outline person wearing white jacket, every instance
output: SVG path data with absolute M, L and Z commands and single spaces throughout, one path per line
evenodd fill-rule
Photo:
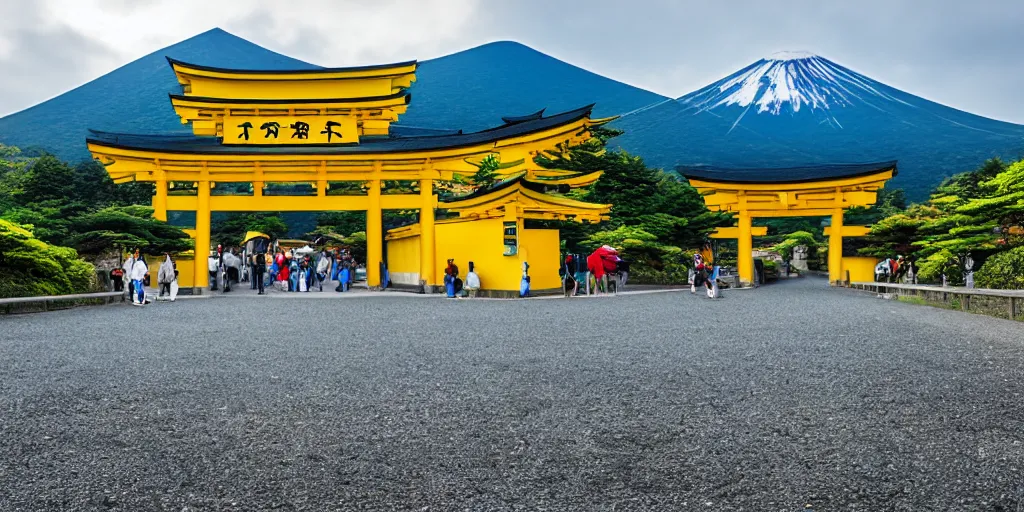
M 168 299 L 172 301 L 174 300 L 174 296 L 172 293 L 172 282 L 176 279 L 174 265 L 169 253 L 165 253 L 165 261 L 159 266 L 158 277 L 159 291 L 158 300 L 165 298 L 165 292 Z
M 135 291 L 133 282 L 131 276 L 131 270 L 135 260 L 134 252 L 129 252 L 128 258 L 126 258 L 122 265 L 123 277 L 125 281 L 125 290 L 128 294 L 128 298 L 134 302 L 135 298 Z
M 138 305 L 142 305 L 146 304 L 145 289 L 144 281 L 145 277 L 148 272 L 148 267 L 144 259 L 140 255 L 137 248 L 134 254 L 134 262 L 131 267 L 129 275 L 134 287 L 135 293 L 133 297 L 133 304 Z
M 474 262 L 470 261 L 468 265 L 469 270 L 466 276 L 464 287 L 464 289 L 469 297 L 476 297 L 480 289 L 481 285 L 479 276 L 476 272 Z
M 316 276 L 319 286 L 319 290 L 323 292 L 323 283 L 327 278 L 331 268 L 331 259 L 327 252 L 328 251 L 321 251 L 316 266 Z

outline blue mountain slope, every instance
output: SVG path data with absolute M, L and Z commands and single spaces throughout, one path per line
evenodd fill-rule
M 502 41 L 487 44 L 443 57 L 421 62 L 416 81 L 411 90 L 413 100 L 406 114 L 401 117 L 400 124 L 436 128 L 453 128 L 471 131 L 489 128 L 501 124 L 501 117 L 527 114 L 546 107 L 549 114 L 568 110 L 591 103 L 596 103 L 595 115 L 600 117 L 616 115 L 667 99 L 660 95 L 610 79 L 564 62 L 519 43 Z
M 721 80 L 681 98 L 620 119 L 615 124 L 627 132 L 614 143 L 645 158 L 650 164 L 670 169 L 678 165 L 706 164 L 743 167 L 775 167 L 813 163 L 846 163 L 898 159 L 900 173 L 891 185 L 905 188 L 911 199 L 920 200 L 946 176 L 972 169 L 989 157 L 1018 158 L 1024 155 L 1024 126 L 993 120 L 950 108 L 895 89 L 820 57 L 811 55 L 782 55 L 757 62 Z
M 572 109 L 590 103 L 598 102 L 597 116 L 614 115 L 667 99 L 659 95 L 618 82 L 565 63 L 517 43 L 497 42 L 421 63 L 417 81 L 412 87 L 413 101 L 396 132 L 411 134 L 437 133 L 423 128 L 472 131 L 500 125 L 502 116 L 530 113 L 546 107 L 549 113 Z M 297 69 L 318 67 L 268 50 L 219 29 L 215 29 L 146 56 L 82 86 L 36 106 L 0 119 L 0 143 L 25 147 L 40 146 L 66 159 L 75 161 L 89 157 L 84 144 L 87 128 L 126 132 L 188 132 L 188 126 L 181 125 L 166 94 L 181 91 L 165 57 L 203 65 L 233 68 L 268 69 Z
M 84 141 L 88 129 L 147 133 L 158 132 L 190 132 L 189 128 L 181 124 L 168 99 L 168 93 L 181 93 L 180 87 L 165 57 L 212 66 L 257 69 L 300 69 L 318 67 L 271 51 L 219 29 L 214 29 L 152 53 L 75 89 L 35 106 L 0 119 L 0 143 L 25 147 L 40 146 L 66 159 L 75 161 L 89 157 Z

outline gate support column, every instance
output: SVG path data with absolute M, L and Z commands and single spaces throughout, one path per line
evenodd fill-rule
M 206 288 L 209 284 L 208 260 L 211 242 L 210 182 L 205 180 L 205 168 L 203 180 L 198 182 L 195 230 L 194 266 L 193 273 L 194 277 L 193 288 Z
M 154 209 L 153 218 L 166 222 L 168 217 L 167 212 L 168 184 L 165 179 L 159 179 L 155 181 L 155 192 L 152 204 Z
M 381 286 L 381 277 L 380 267 L 383 252 L 382 243 L 381 183 L 379 179 L 368 180 L 368 199 L 369 203 L 366 215 L 366 227 L 367 257 L 366 266 L 367 284 L 370 289 Z
M 436 266 L 435 255 L 435 197 L 433 193 L 433 179 L 421 179 L 420 184 L 420 196 L 421 200 L 420 211 L 420 279 L 428 289 L 436 284 L 435 279 Z
M 830 230 L 828 254 L 828 263 L 829 281 L 831 285 L 837 285 L 837 283 L 843 280 L 842 265 L 842 243 L 843 221 L 843 209 L 837 208 L 832 213 Z
M 737 270 L 741 284 L 745 286 L 752 286 L 754 281 L 753 261 L 752 252 L 752 220 L 749 213 L 745 210 L 740 210 L 738 218 L 737 259 Z

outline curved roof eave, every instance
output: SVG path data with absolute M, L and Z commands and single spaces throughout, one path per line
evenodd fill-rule
M 836 164 L 812 166 L 777 168 L 728 168 L 708 166 L 679 166 L 675 169 L 683 177 L 707 182 L 737 184 L 758 184 L 762 185 L 783 184 L 795 184 L 864 177 L 892 170 L 894 176 L 898 173 L 896 160 L 891 161 L 851 164 Z
M 191 135 L 145 135 L 105 132 L 89 129 L 91 136 L 86 139 L 87 144 L 116 149 L 181 154 L 212 155 L 316 155 L 386 153 L 399 153 L 454 149 L 489 144 L 503 140 L 532 134 L 575 123 L 589 117 L 594 105 L 584 107 L 536 120 L 498 127 L 471 133 L 373 139 L 367 138 L 359 144 L 341 145 L 322 145 L 312 144 L 263 146 L 253 145 L 224 145 L 218 137 L 202 137 Z

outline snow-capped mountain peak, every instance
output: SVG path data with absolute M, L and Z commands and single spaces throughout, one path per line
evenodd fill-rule
M 828 120 L 838 123 L 834 109 L 863 103 L 875 108 L 883 108 L 875 104 L 883 100 L 900 101 L 880 89 L 877 82 L 817 55 L 806 52 L 782 52 L 760 60 L 733 74 L 700 90 L 683 97 L 678 100 L 692 108 L 704 111 L 726 106 L 736 106 L 744 108 L 741 117 L 753 109 L 757 114 L 765 113 L 776 115 L 786 112 L 795 114 L 803 109 L 823 112 Z
M 818 57 L 816 54 L 804 51 L 780 51 L 769 56 L 766 60 L 786 61 L 806 59 Z

